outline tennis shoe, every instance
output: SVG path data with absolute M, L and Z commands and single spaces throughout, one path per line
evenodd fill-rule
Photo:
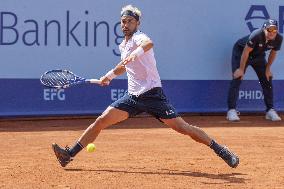
M 276 121 L 281 121 L 281 118 L 274 109 L 270 109 L 266 114 L 265 117 L 267 120 Z
M 55 143 L 53 143 L 52 146 L 54 152 L 56 157 L 57 157 L 57 159 L 62 167 L 65 167 L 69 162 L 73 160 L 69 153 L 69 147 L 65 147 L 65 149 L 60 147 L 60 146 Z
M 238 166 L 239 162 L 239 157 L 234 153 L 230 151 L 228 147 L 224 146 L 223 147 L 220 151 L 218 155 L 220 157 L 227 163 L 230 167 L 235 168 Z
M 238 113 L 240 112 L 236 111 L 236 109 L 230 109 L 227 113 L 227 120 L 234 122 L 239 121 L 240 121 L 240 119 L 238 115 L 240 114 Z

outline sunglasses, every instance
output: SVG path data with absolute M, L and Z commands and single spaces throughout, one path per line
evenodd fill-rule
M 277 33 L 278 31 L 278 30 L 276 26 L 272 26 L 268 28 L 265 29 L 270 33 Z

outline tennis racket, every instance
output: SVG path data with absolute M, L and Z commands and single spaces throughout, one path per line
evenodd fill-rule
M 86 79 L 76 75 L 70 71 L 68 70 L 51 70 L 46 72 L 41 76 L 40 80 L 43 85 L 48 87 L 60 89 L 61 88 L 67 88 L 76 85 L 80 84 L 87 83 L 101 84 L 100 80 L 96 79 Z

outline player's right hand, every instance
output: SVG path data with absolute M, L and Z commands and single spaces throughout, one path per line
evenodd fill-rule
M 233 73 L 233 78 L 235 79 L 239 78 L 243 79 L 244 73 L 244 71 L 239 68 Z
M 99 84 L 102 86 L 108 86 L 109 85 L 111 80 L 107 77 L 105 76 L 104 76 L 100 78 L 101 83 Z

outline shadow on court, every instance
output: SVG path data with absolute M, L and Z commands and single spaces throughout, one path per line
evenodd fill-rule
M 158 175 L 177 176 L 198 177 L 208 178 L 209 179 L 222 181 L 224 182 L 219 184 L 228 183 L 245 183 L 248 179 L 236 177 L 239 176 L 243 176 L 247 174 L 240 173 L 220 174 L 216 174 L 200 172 L 186 171 L 163 169 L 152 171 L 142 171 L 145 168 L 140 168 L 141 171 L 121 170 L 103 169 L 71 169 L 67 168 L 64 170 L 68 171 L 79 172 L 95 172 L 102 173 L 100 172 L 115 173 L 133 174 L 152 175 Z M 203 184 L 218 184 L 216 183 L 211 183 L 208 182 Z

